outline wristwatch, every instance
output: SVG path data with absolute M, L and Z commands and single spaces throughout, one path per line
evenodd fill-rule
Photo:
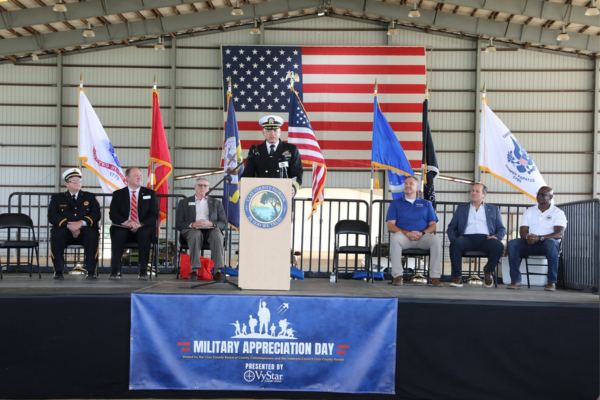
M 426 233 L 424 230 L 420 232 L 423 234 L 424 236 Z
M 542 242 L 546 241 L 545 240 L 545 237 L 544 237 L 540 235 L 541 236 L 537 236 L 539 237 L 539 241 Z

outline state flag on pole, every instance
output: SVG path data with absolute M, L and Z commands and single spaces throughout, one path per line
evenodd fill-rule
M 149 159 L 148 176 L 148 187 L 156 191 L 157 194 L 169 194 L 168 182 L 167 179 L 172 172 L 172 168 L 170 155 L 159 104 L 159 94 L 156 90 L 152 90 L 152 117 L 151 140 Z M 166 218 L 167 214 L 168 202 L 168 198 L 160 198 L 159 203 L 159 213 L 160 217 L 159 226 Z
M 312 178 L 312 211 L 308 218 L 309 220 L 316 211 L 318 206 L 324 203 L 324 188 L 327 176 L 327 166 L 320 147 L 303 105 L 296 91 L 292 87 L 290 96 L 288 123 L 288 142 L 297 146 L 300 154 L 303 165 L 312 166 L 313 177 Z
M 224 149 L 224 170 L 226 174 L 231 173 L 232 183 L 224 182 L 223 205 L 226 213 L 228 213 L 228 223 L 237 230 L 239 230 L 240 220 L 240 209 L 239 200 L 240 196 L 239 189 L 239 176 L 243 173 L 244 169 L 243 164 L 236 172 L 232 172 L 243 160 L 237 124 L 236 114 L 231 93 L 228 92 L 227 120 L 225 128 Z
M 372 158 L 371 164 L 376 168 L 380 168 L 387 169 L 392 195 L 394 200 L 403 196 L 404 184 L 406 177 L 413 175 L 413 171 L 401 145 L 387 120 L 379 107 L 377 94 L 375 94 L 374 99 L 373 133 L 372 140 Z
M 82 165 L 90 170 L 98 176 L 99 181 L 104 193 L 111 193 L 126 186 L 126 181 L 117 156 L 111 143 L 105 132 L 101 123 L 85 94 L 84 89 L 79 88 L 78 123 L 78 160 L 82 162 Z
M 424 185 L 423 194 L 423 198 L 431 202 L 434 209 L 436 208 L 436 203 L 435 182 L 439 174 L 439 169 L 434 145 L 428 120 L 428 99 L 426 98 L 423 103 L 423 144 L 422 167 L 422 177 Z
M 426 62 L 425 47 L 391 46 L 290 46 L 268 45 L 222 45 L 221 50 L 223 74 L 223 87 L 227 89 L 227 77 L 234 80 L 233 91 L 242 151 L 246 153 L 252 144 L 263 139 L 257 121 L 266 115 L 274 114 L 285 120 L 289 113 L 287 73 L 298 74 L 299 80 L 293 86 L 308 115 L 322 154 L 329 168 L 352 169 L 371 169 L 370 159 L 372 128 L 372 100 L 373 82 L 377 79 L 380 84 L 379 97 L 382 101 L 381 107 L 388 117 L 389 123 L 400 141 L 412 168 L 419 168 L 421 164 L 422 142 L 422 103 L 425 90 Z M 281 127 L 283 142 L 288 128 L 287 123 Z M 229 101 L 223 90 L 223 106 Z
M 487 105 L 487 100 L 482 98 L 482 112 L 480 128 L 479 169 L 486 172 L 508 184 L 535 201 L 537 192 L 540 187 L 547 185 L 531 158 L 512 133 L 492 111 Z

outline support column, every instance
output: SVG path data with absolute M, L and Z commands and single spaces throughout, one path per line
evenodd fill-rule
M 177 146 L 176 121 L 177 121 L 176 117 L 177 95 L 176 91 L 177 75 L 176 65 L 177 61 L 177 40 L 174 36 L 171 40 L 171 50 L 170 54 L 171 58 L 170 83 L 170 101 L 171 109 L 169 121 L 172 141 L 168 142 L 172 144 L 169 146 L 170 150 L 172 167 L 172 173 L 169 179 L 169 185 L 171 189 L 170 193 L 174 193 L 175 190 L 174 185 L 174 179 L 176 168 L 177 158 L 174 153 Z
M 474 169 L 473 182 L 480 182 L 480 173 L 478 167 L 479 154 L 480 136 L 481 104 L 481 95 L 480 91 L 482 90 L 483 84 L 481 77 L 481 62 L 482 52 L 480 46 L 480 40 L 476 40 L 476 84 L 474 96 L 475 96 L 475 122 L 474 153 Z
M 599 118 L 600 104 L 599 94 L 600 88 L 600 60 L 596 57 L 594 64 L 594 90 L 593 101 L 594 105 L 593 110 L 593 158 L 592 181 L 592 198 L 598 198 L 600 189 L 598 184 L 599 178 L 600 148 L 600 140 L 599 136 L 600 124 Z
M 62 144 L 63 140 L 62 129 L 62 122 L 63 120 L 62 115 L 63 93 L 63 55 L 59 54 L 57 57 L 56 78 L 56 119 L 55 142 L 56 175 L 54 176 L 55 188 L 56 192 L 60 191 L 62 182 L 61 181 L 62 151 Z

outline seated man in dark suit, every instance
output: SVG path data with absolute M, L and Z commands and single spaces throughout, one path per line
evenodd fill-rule
M 127 242 L 136 242 L 138 246 L 139 275 L 138 279 L 144 280 L 148 279 L 147 268 L 151 244 L 156 238 L 156 224 L 158 217 L 159 207 L 155 191 L 142 186 L 143 178 L 141 171 L 137 168 L 127 168 L 126 173 L 126 179 L 128 186 L 113 192 L 109 215 L 113 224 L 110 229 L 112 246 L 111 259 L 111 273 L 108 279 L 112 280 L 121 279 L 120 273 L 121 259 Z M 122 225 L 120 227 L 113 225 Z
M 82 190 L 81 171 L 76 168 L 67 170 L 62 174 L 68 191 L 52 196 L 48 208 L 48 220 L 53 226 L 51 230 L 51 254 L 54 267 L 54 279 L 63 279 L 64 259 L 64 250 L 66 246 L 72 244 L 83 245 L 85 254 L 85 265 L 87 272 L 87 279 L 95 279 L 97 262 L 98 250 L 100 211 L 99 203 L 93 194 Z
M 205 178 L 198 178 L 194 186 L 196 194 L 179 202 L 176 212 L 176 226 L 187 242 L 190 251 L 191 269 L 190 280 L 197 280 L 199 267 L 201 269 L 200 255 L 202 246 L 205 241 L 210 245 L 211 257 L 214 263 L 213 279 L 218 280 L 222 278 L 220 270 L 223 266 L 223 236 L 222 231 L 226 230 L 227 222 L 226 215 L 221 201 L 205 196 L 211 187 Z
M 452 219 L 446 230 L 450 241 L 450 253 L 453 281 L 449 286 L 458 287 L 463 287 L 462 270 L 462 254 L 469 251 L 480 251 L 488 254 L 488 261 L 484 268 L 484 281 L 486 287 L 493 287 L 493 273 L 502 255 L 504 247 L 501 241 L 506 232 L 498 207 L 483 202 L 487 192 L 487 187 L 480 183 L 475 183 L 471 191 L 471 202 L 459 205 L 455 211 Z

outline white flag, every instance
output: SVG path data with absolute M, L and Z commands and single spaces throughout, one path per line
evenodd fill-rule
M 87 98 L 83 89 L 79 89 L 78 151 L 78 159 L 82 161 L 83 166 L 94 172 L 98 177 L 104 193 L 111 193 L 126 186 L 126 181 L 116 154 L 109 139 L 106 134 L 101 123 Z
M 547 185 L 531 158 L 512 133 L 492 111 L 487 105 L 486 101 L 482 98 L 482 111 L 479 154 L 479 169 L 487 172 L 518 190 L 535 201 L 538 188 Z

